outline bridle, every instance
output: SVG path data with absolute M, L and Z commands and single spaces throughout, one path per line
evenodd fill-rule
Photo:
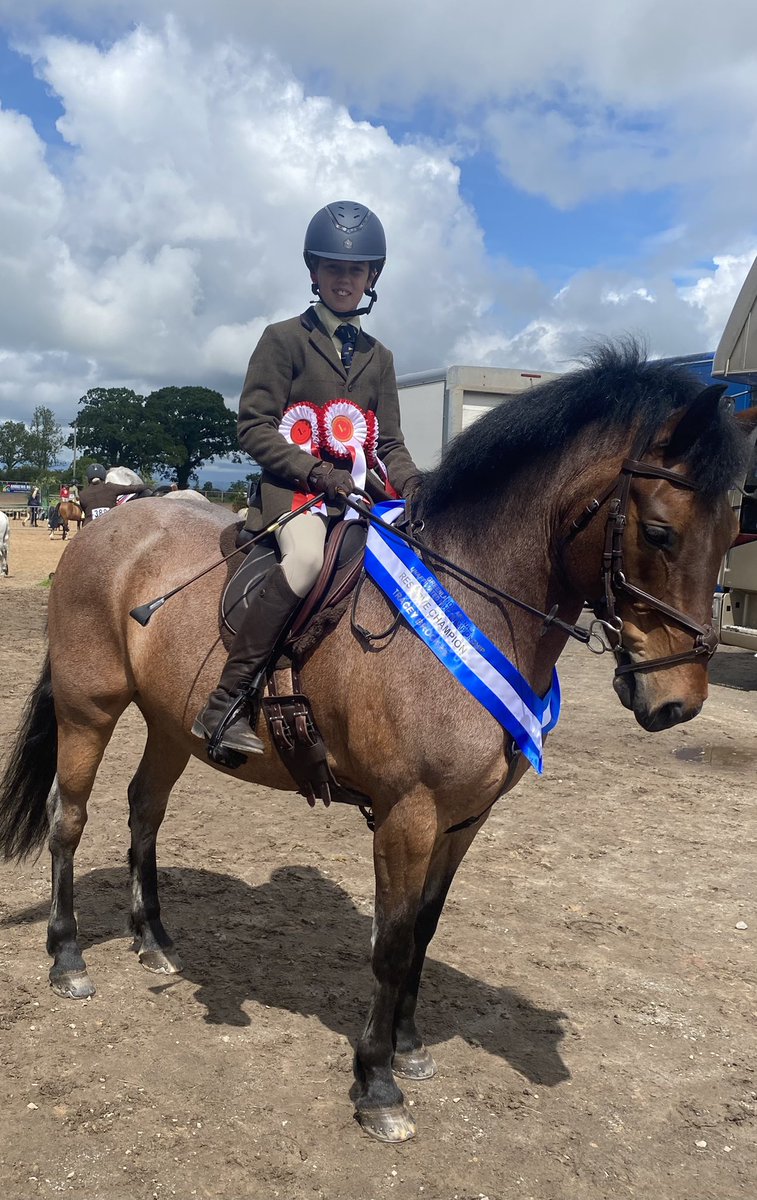
M 660 478 L 692 491 L 699 491 L 698 485 L 679 473 L 633 456 L 623 462 L 619 474 L 601 494 L 590 502 L 580 516 L 573 521 L 565 541 L 569 541 L 586 528 L 605 503 L 609 501 L 601 569 L 603 596 L 595 607 L 595 614 L 606 633 L 617 661 L 616 676 L 658 669 L 712 657 L 718 645 L 718 637 L 712 625 L 703 625 L 687 614 L 629 582 L 624 569 L 623 540 L 626 528 L 631 484 L 634 477 Z M 693 646 L 689 650 L 639 662 L 622 661 L 621 655 L 629 653 L 622 643 L 623 622 L 617 612 L 617 600 L 620 593 L 627 595 L 662 613 L 694 636 Z

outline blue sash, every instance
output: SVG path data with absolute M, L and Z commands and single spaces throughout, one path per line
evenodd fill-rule
M 440 582 L 418 557 L 412 549 L 391 532 L 390 525 L 404 510 L 404 501 L 377 504 L 372 512 L 387 524 L 385 529 L 370 523 L 365 560 L 366 571 L 400 612 L 411 627 L 446 667 L 510 734 L 518 747 L 539 773 L 543 770 L 542 739 L 557 724 L 560 708 L 560 689 L 556 669 L 548 694 L 539 698 L 516 668 L 459 607 Z

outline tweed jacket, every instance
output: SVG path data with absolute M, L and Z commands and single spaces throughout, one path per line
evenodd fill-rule
M 308 491 L 307 478 L 317 460 L 296 445 L 290 445 L 279 432 L 280 421 L 288 406 L 307 401 L 320 407 L 341 397 L 375 413 L 379 428 L 378 454 L 386 467 L 391 484 L 400 495 L 408 481 L 419 473 L 405 445 L 400 426 L 399 402 L 392 355 L 382 344 L 360 329 L 349 373 L 344 369 L 333 341 L 310 309 L 299 316 L 267 327 L 251 357 L 239 405 L 238 434 L 240 445 L 262 467 L 262 478 L 248 509 L 247 528 L 256 533 L 292 506 L 295 491 Z M 338 466 L 349 465 L 340 459 Z M 330 457 L 322 450 L 323 459 Z
M 84 524 L 89 524 L 107 511 L 116 507 L 119 496 L 130 495 L 140 495 L 149 490 L 143 485 L 140 489 L 111 483 L 101 482 L 92 484 L 83 489 L 78 500 L 84 514 Z

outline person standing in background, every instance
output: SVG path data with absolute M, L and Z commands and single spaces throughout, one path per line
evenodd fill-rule
M 39 487 L 35 485 L 32 489 L 28 499 L 28 519 L 32 527 L 37 527 L 37 523 L 41 504 L 41 497 Z

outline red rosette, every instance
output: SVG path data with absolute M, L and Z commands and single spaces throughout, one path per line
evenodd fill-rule
M 354 446 L 364 446 L 368 433 L 368 428 L 365 412 L 350 400 L 339 398 L 331 401 L 322 408 L 319 413 L 320 443 L 332 456 L 337 458 L 354 459 Z
M 379 428 L 376 416 L 372 411 L 366 411 L 365 415 L 367 427 L 367 433 L 366 440 L 364 444 L 364 450 L 368 467 L 373 468 L 377 465 L 377 452 L 379 433 Z
M 288 442 L 306 448 L 309 453 L 315 454 L 320 443 L 319 411 L 316 406 L 306 401 L 292 406 L 285 411 L 279 425 L 279 431 Z

